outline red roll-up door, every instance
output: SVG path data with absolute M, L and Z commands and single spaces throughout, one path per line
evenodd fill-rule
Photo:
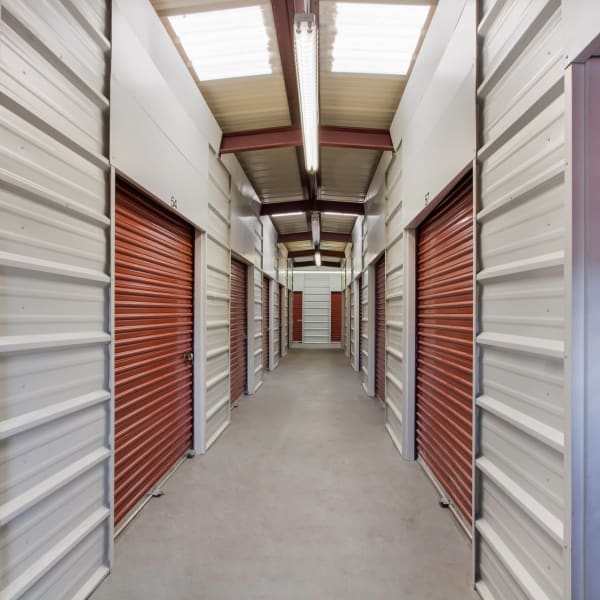
M 124 183 L 118 183 L 116 197 L 115 236 L 115 523 L 119 522 L 169 470 L 192 445 L 192 355 L 193 339 L 193 228 Z
M 230 339 L 231 363 L 230 369 L 231 387 L 231 403 L 235 402 L 247 389 L 247 266 L 242 262 L 232 257 L 231 264 L 231 316 Z
M 331 292 L 331 298 L 330 329 L 330 334 L 331 342 L 341 342 L 342 324 L 342 292 Z
M 375 268 L 375 284 L 376 288 L 375 293 L 375 390 L 376 394 L 381 400 L 385 401 L 385 302 L 385 258 L 383 255 L 377 262 Z
M 295 291 L 293 294 L 293 342 L 302 342 L 303 338 L 303 294 L 299 291 Z
M 418 229 L 417 256 L 417 391 L 416 414 L 417 451 L 467 521 L 471 523 L 472 473 L 472 373 L 473 341 L 473 237 L 471 176 L 469 175 Z
M 269 343 L 269 279 L 265 276 L 263 276 L 262 301 L 262 329 L 263 351 L 263 370 L 268 371 L 269 367 L 269 356 L 270 352 Z

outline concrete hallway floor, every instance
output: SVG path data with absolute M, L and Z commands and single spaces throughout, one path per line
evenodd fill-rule
M 91 600 L 167 599 L 172 600 L 360 600 L 460 600 L 476 598 L 471 585 L 471 545 L 448 511 L 439 507 L 437 494 L 419 465 L 403 461 L 384 429 L 384 411 L 379 401 L 367 397 L 343 353 L 338 350 L 291 350 L 255 396 L 242 398 L 232 414 L 232 425 L 206 454 L 185 462 L 164 487 L 165 496 L 152 500 L 116 541 L 114 570 Z

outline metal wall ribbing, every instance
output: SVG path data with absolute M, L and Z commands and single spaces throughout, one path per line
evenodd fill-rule
M 529 2 L 500 1 L 483 3 L 479 28 L 481 81 L 478 90 L 480 105 L 480 149 L 478 153 L 478 336 L 478 433 L 476 463 L 476 587 L 485 599 L 526 598 L 556 599 L 570 597 L 565 567 L 569 543 L 565 533 L 568 482 L 565 464 L 565 402 L 563 374 L 565 331 L 565 226 L 566 221 L 564 60 L 560 0 L 540 0 Z
M 25 596 L 32 599 L 87 596 L 108 572 L 112 551 L 112 475 L 111 462 L 112 428 L 109 383 L 110 188 L 111 184 L 108 160 L 108 79 L 110 51 L 108 7 L 101 1 L 39 3 L 32 0 L 3 0 L 0 4 L 0 155 L 0 395 L 3 399 L 0 420 L 0 556 L 0 597 L 10 599 Z
M 209 181 L 208 200 L 209 224 L 206 234 L 206 360 L 206 444 L 207 448 L 217 439 L 230 422 L 230 337 L 230 250 L 229 241 L 230 219 L 230 178 L 227 171 L 212 150 L 209 157 Z

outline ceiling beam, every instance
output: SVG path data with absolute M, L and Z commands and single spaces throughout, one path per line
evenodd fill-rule
M 223 135 L 220 152 L 221 154 L 286 147 L 302 147 L 302 141 L 301 128 L 293 125 L 288 127 L 269 128 L 257 130 L 227 133 Z M 343 127 L 321 126 L 319 130 L 319 140 L 321 146 L 362 149 L 385 151 L 393 151 L 394 147 L 389 130 Z
M 341 267 L 341 263 L 340 263 L 329 261 L 322 260 L 321 262 L 321 266 L 342 268 Z M 294 263 L 294 267 L 305 267 L 309 266 L 313 267 L 317 265 L 316 264 L 314 260 L 312 261 L 308 261 L 296 263 Z
M 293 258 L 291 259 L 306 257 L 314 257 L 315 251 L 313 250 L 304 250 L 300 251 L 292 251 L 288 252 L 288 258 Z M 321 255 L 333 258 L 345 258 L 345 253 L 341 251 L 325 250 L 320 250 Z
M 302 142 L 301 129 L 293 127 L 282 127 L 223 134 L 221 144 L 220 153 L 223 154 L 288 147 L 301 146 Z
M 296 233 L 284 234 L 279 235 L 277 241 L 279 243 L 288 243 L 304 241 L 312 241 L 312 233 L 309 231 Z M 329 242 L 350 243 L 352 242 L 352 238 L 351 234 L 347 234 L 326 232 L 321 232 L 321 242 Z
M 346 127 L 321 126 L 319 132 L 320 136 L 319 140 L 321 146 L 389 151 L 395 150 L 389 130 L 385 129 L 370 129 Z
M 306 212 L 310 211 L 329 212 L 334 212 L 352 215 L 364 215 L 364 204 L 356 202 L 348 202 L 320 200 L 293 200 L 295 201 L 277 202 L 269 203 L 261 205 L 261 216 L 274 216 L 294 212 Z

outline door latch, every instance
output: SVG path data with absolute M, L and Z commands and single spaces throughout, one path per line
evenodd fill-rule
M 184 362 L 192 362 L 194 357 L 194 356 L 193 352 L 186 352 L 183 354 L 183 358 Z

